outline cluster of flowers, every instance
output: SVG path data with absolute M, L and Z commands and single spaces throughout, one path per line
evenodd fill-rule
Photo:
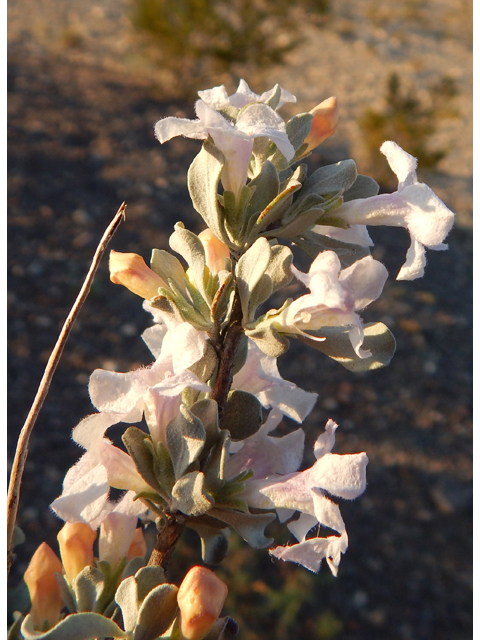
M 51 506 L 65 522 L 100 531 L 100 558 L 114 564 L 126 557 L 139 521 L 157 523 L 158 539 L 149 564 L 164 566 L 184 526 L 194 529 L 201 538 L 204 563 L 214 566 L 227 555 L 229 528 L 236 530 L 253 548 L 269 547 L 271 555 L 318 571 L 324 558 L 335 576 L 348 543 L 345 525 L 334 498 L 355 499 L 365 490 L 367 454 L 333 454 L 337 424 L 329 419 L 314 445 L 315 463 L 303 470 L 305 434 L 301 427 L 283 436 L 274 431 L 285 417 L 302 424 L 318 398 L 279 376 L 276 359 L 287 351 L 291 338 L 303 341 L 355 372 L 386 366 L 394 353 L 396 341 L 382 322 L 363 324 L 359 312 L 380 296 L 389 273 L 370 253 L 369 225 L 403 226 L 408 230 L 412 242 L 397 278 L 408 280 L 423 276 L 426 249 L 445 249 L 443 242 L 453 223 L 453 214 L 416 175 L 416 160 L 393 142 L 385 142 L 381 149 L 400 182 L 396 193 L 380 195 L 375 180 L 358 174 L 354 161 L 347 160 L 309 172 L 302 160 L 337 129 L 338 105 L 333 97 L 285 122 L 276 110 L 296 98 L 279 86 L 259 96 L 242 80 L 233 96 L 222 86 L 200 92 L 196 107 L 197 120 L 168 117 L 156 123 L 155 134 L 161 143 L 179 135 L 203 140 L 202 149 L 189 168 L 188 183 L 193 205 L 207 227 L 198 237 L 178 222 L 170 239 L 170 248 L 185 260 L 186 265 L 168 251 L 153 249 L 150 268 L 139 255 L 110 252 L 110 279 L 141 297 L 154 322 L 142 335 L 154 358 L 150 366 L 126 373 L 95 370 L 89 381 L 89 394 L 97 411 L 77 424 L 72 437 L 86 452 L 65 477 L 62 493 Z M 259 307 L 296 279 L 307 292 L 259 315 Z M 264 528 L 277 517 L 296 538 L 292 545 L 274 547 Z M 123 438 L 125 449 L 115 446 L 104 434 L 117 423 L 127 423 Z M 311 257 L 311 268 L 305 273 L 293 266 L 293 245 Z M 122 607 L 122 594 L 114 596 L 129 623 L 138 617 Z M 119 503 L 109 500 L 112 487 L 125 492 Z M 162 637 L 204 637 L 210 630 L 205 627 L 199 635 L 170 636 L 168 629 Z M 333 533 L 320 537 L 321 526 Z M 227 633 L 225 623 L 215 637 Z M 115 563 L 108 557 L 115 547 Z

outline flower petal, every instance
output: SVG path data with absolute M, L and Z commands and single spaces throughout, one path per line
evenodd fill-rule
M 313 572 L 319 572 L 322 560 L 326 558 L 333 575 L 337 575 L 340 558 L 342 553 L 344 553 L 348 545 L 348 539 L 345 533 L 342 537 L 332 536 L 324 538 L 312 538 L 303 542 L 290 546 L 273 548 L 268 552 L 276 558 L 297 563 L 302 565 Z
M 317 460 L 312 467 L 304 472 L 305 475 L 304 484 L 312 488 L 320 488 L 332 495 L 346 499 L 353 499 L 362 494 L 366 487 L 366 467 L 368 460 L 367 455 L 363 452 L 358 454 L 345 454 L 341 455 L 337 454 L 327 453 Z

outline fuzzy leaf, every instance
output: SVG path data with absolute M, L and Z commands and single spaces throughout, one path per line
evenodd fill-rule
M 167 425 L 166 430 L 167 445 L 169 450 L 175 474 L 177 480 L 183 475 L 192 462 L 197 460 L 204 446 L 206 438 L 206 434 L 202 422 L 182 405 L 181 405 L 179 414 Z
M 147 566 L 141 568 L 135 575 L 135 580 L 137 584 L 137 599 L 140 604 L 151 590 L 166 582 L 165 573 L 164 569 L 159 566 Z
M 247 392 L 240 390 L 233 390 L 229 394 L 220 422 L 220 428 L 228 430 L 233 440 L 242 440 L 256 433 L 260 427 L 262 422 L 262 406 L 258 399 L 253 395 Z
M 182 265 L 178 259 L 170 253 L 166 251 L 153 248 L 151 258 L 150 265 L 153 271 L 159 275 L 165 282 L 172 280 L 178 289 L 183 292 L 184 297 L 187 293 L 185 284 L 185 271 Z
M 242 307 L 244 321 L 247 322 L 248 316 L 250 295 L 262 277 L 269 263 L 271 252 L 270 246 L 267 240 L 260 238 L 241 256 L 237 264 L 236 274 L 238 291 Z
M 289 339 L 278 333 L 272 325 L 268 321 L 264 323 L 260 322 L 258 325 L 251 329 L 246 329 L 245 334 L 251 339 L 252 339 L 265 354 L 272 357 L 278 357 L 286 353 L 289 347 Z
M 144 443 L 150 439 L 147 433 L 137 427 L 131 426 L 123 434 L 122 439 L 128 452 L 134 461 L 137 469 L 144 480 L 156 491 L 162 495 L 164 494 L 155 474 L 154 467 L 154 462 L 151 449 Z
M 343 197 L 345 202 L 357 199 L 370 197 L 378 195 L 379 189 L 379 185 L 373 178 L 359 174 L 351 187 L 344 192 Z
M 357 169 L 354 161 L 350 159 L 338 162 L 338 163 L 321 167 L 311 174 L 304 184 L 304 188 L 302 191 L 302 197 L 306 197 L 309 193 L 314 193 L 321 196 L 325 196 L 329 194 L 342 194 L 350 188 L 355 182 L 357 178 Z
M 200 293 L 205 301 L 211 303 L 211 300 L 206 289 L 206 261 L 204 245 L 198 236 L 192 232 L 184 228 L 183 223 L 178 222 L 175 226 L 175 231 L 170 237 L 169 241 L 171 248 L 182 256 L 188 264 L 191 271 L 196 288 Z
M 228 553 L 228 539 L 229 529 L 220 530 L 214 527 L 210 527 L 194 520 L 189 520 L 188 526 L 198 533 L 201 541 L 201 547 L 202 559 L 205 564 L 214 566 L 221 563 Z
M 187 515 L 198 516 L 208 512 L 214 504 L 214 500 L 205 490 L 205 476 L 203 472 L 197 470 L 186 474 L 178 479 L 172 490 L 172 510 L 178 510 Z
M 205 141 L 200 152 L 193 161 L 188 172 L 188 187 L 194 208 L 202 217 L 209 228 L 214 232 L 216 236 L 231 247 L 235 248 L 226 233 L 223 222 L 223 212 L 218 202 L 218 185 L 225 160 L 223 155 L 211 142 Z
M 220 434 L 218 416 L 218 406 L 215 400 L 209 399 L 203 399 L 196 402 L 190 409 L 191 413 L 197 417 L 202 423 L 206 434 L 205 449 L 207 452 L 216 441 L 217 441 Z
M 134 576 L 130 576 L 122 581 L 118 587 L 115 596 L 115 601 L 121 609 L 123 620 L 123 625 L 127 631 L 132 631 L 134 628 L 136 623 L 139 605 L 137 594 L 137 583 Z
M 212 509 L 209 513 L 209 515 L 227 524 L 237 531 L 244 540 L 255 549 L 259 549 L 267 547 L 272 543 L 273 539 L 267 539 L 264 534 L 265 527 L 273 521 L 277 516 L 273 513 L 264 513 L 260 514 L 242 513 L 237 511 L 222 509 Z
M 293 261 L 293 254 L 289 247 L 278 244 L 271 246 L 271 257 L 267 268 L 265 274 L 270 276 L 274 292 L 288 285 L 293 280 L 293 275 L 290 267 Z
M 267 160 L 263 165 L 260 173 L 250 181 L 248 187 L 254 191 L 247 208 L 246 212 L 247 218 L 264 210 L 270 202 L 274 200 L 278 194 L 280 186 L 278 172 L 272 163 Z
M 225 463 L 228 457 L 230 442 L 230 435 L 228 431 L 224 430 L 219 432 L 219 436 L 215 444 L 212 448 L 208 459 L 208 463 L 205 469 L 206 483 L 209 492 L 215 492 L 222 488 L 225 482 Z
M 238 625 L 234 619 L 230 617 L 224 617 L 217 620 L 212 628 L 203 640 L 229 640 L 235 637 L 238 633 L 239 629 Z
M 127 638 L 128 634 L 120 628 L 111 620 L 97 613 L 88 612 L 68 615 L 53 628 L 45 632 L 35 630 L 33 626 L 31 615 L 27 615 L 21 626 L 21 631 L 22 635 L 25 640 L 92 640 L 92 638 Z
M 177 596 L 178 588 L 172 584 L 161 584 L 150 591 L 143 601 L 138 613 L 137 620 L 137 625 L 133 636 L 133 640 L 154 640 L 164 633 L 170 626 L 177 612 Z
M 303 336 L 298 336 L 299 340 L 319 350 L 337 361 L 350 371 L 359 372 L 377 369 L 389 364 L 394 354 L 396 345 L 394 336 L 382 322 L 364 324 L 364 332 L 365 338 L 361 348 L 372 351 L 372 355 L 367 358 L 359 358 L 354 351 L 349 338 L 349 327 L 325 327 L 314 333 L 318 336 L 327 337 L 324 341 L 311 340 Z
M 105 578 L 100 570 L 91 566 L 86 566 L 77 576 L 73 585 L 76 603 L 76 608 L 78 612 L 99 611 L 96 607 L 97 601 L 103 592 L 105 585 Z
M 346 268 L 366 256 L 370 255 L 370 251 L 369 247 L 365 247 L 358 245 L 350 244 L 313 232 L 307 232 L 303 237 L 299 236 L 292 239 L 294 243 L 309 255 L 314 260 L 321 251 L 333 250 L 338 256 L 340 260 L 342 268 Z

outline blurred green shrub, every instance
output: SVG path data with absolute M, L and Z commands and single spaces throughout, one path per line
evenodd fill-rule
M 422 100 L 414 88 L 404 89 L 397 74 L 393 72 L 389 78 L 385 98 L 385 107 L 381 110 L 367 108 L 357 122 L 362 131 L 369 158 L 368 170 L 373 172 L 379 182 L 387 187 L 396 186 L 396 180 L 379 151 L 381 144 L 386 140 L 392 140 L 418 159 L 420 170 L 434 170 L 448 152 L 447 148 L 431 149 L 431 139 L 437 131 L 439 122 L 442 118 L 458 117 L 458 113 L 451 107 L 451 101 L 459 93 L 454 80 L 446 76 L 441 78 L 439 82 L 427 89 L 426 99 Z
M 177 92 L 189 97 L 209 81 L 223 74 L 240 76 L 243 68 L 248 65 L 249 70 L 264 70 L 270 66 L 283 63 L 286 54 L 302 43 L 301 27 L 307 21 L 318 26 L 323 24 L 329 11 L 329 0 L 175 0 L 133 0 L 131 18 L 134 28 L 146 36 L 151 56 L 159 66 L 170 71 Z

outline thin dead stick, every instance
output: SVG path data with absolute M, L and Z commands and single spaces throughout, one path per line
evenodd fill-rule
M 12 542 L 17 513 L 21 482 L 27 456 L 29 439 L 38 416 L 48 392 L 51 382 L 74 322 L 89 293 L 93 280 L 101 259 L 113 235 L 121 222 L 125 217 L 126 204 L 122 203 L 118 211 L 110 224 L 107 228 L 97 248 L 88 273 L 75 302 L 63 326 L 58 339 L 48 361 L 35 398 L 18 439 L 15 455 L 10 476 L 7 501 L 7 560 L 8 570 L 10 569 L 11 561 Z

